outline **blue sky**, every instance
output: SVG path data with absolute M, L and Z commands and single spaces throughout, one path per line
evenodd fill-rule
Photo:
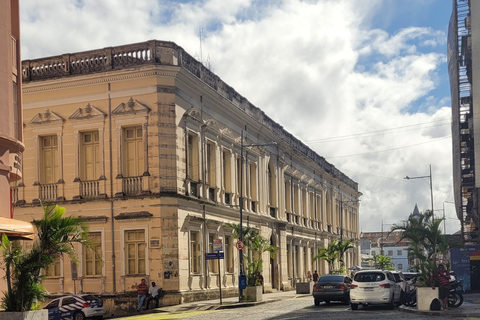
M 447 28 L 451 12 L 451 2 L 447 0 L 280 0 L 265 1 L 242 0 L 166 1 L 140 0 L 21 0 L 22 53 L 24 60 L 145 41 L 153 39 L 173 41 L 197 58 L 210 63 L 212 71 L 277 122 L 358 183 L 361 193 L 360 224 L 363 231 L 380 231 L 382 218 L 386 223 L 395 223 L 407 218 L 417 202 L 421 211 L 431 208 L 429 182 L 424 180 L 404 180 L 405 176 L 425 176 L 432 165 L 435 210 L 444 208 L 448 219 L 447 232 L 456 232 L 459 225 L 452 206 L 443 201 L 453 201 L 450 124 L 450 96 L 446 60 L 446 46 Z M 199 29 L 204 29 L 200 50 Z

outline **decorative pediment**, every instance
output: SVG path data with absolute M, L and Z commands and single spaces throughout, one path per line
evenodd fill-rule
M 213 118 L 206 120 L 206 123 L 205 123 L 208 129 L 214 132 L 220 132 L 220 129 L 218 123 Z
M 231 130 L 227 127 L 222 129 L 221 128 L 220 133 L 221 133 L 223 137 L 221 138 L 226 138 L 231 141 L 229 142 L 234 142 L 235 140 L 235 138 Z
M 144 113 L 148 113 L 151 109 L 137 100 L 135 98 L 135 100 L 131 97 L 128 101 L 127 103 L 122 103 L 114 109 L 112 113 L 114 116 L 123 115 L 139 114 Z
M 29 123 L 32 125 L 47 125 L 58 124 L 62 124 L 65 120 L 57 114 L 53 112 L 51 112 L 47 107 L 44 113 L 39 113 L 34 117 L 32 119 Z
M 187 116 L 194 119 L 199 122 L 202 122 L 201 111 L 193 106 L 185 112 L 185 116 Z
M 89 102 L 84 108 L 80 108 L 75 111 L 69 118 L 71 121 L 86 120 L 91 120 L 93 119 L 102 120 L 106 117 L 105 113 L 94 106 L 91 106 Z

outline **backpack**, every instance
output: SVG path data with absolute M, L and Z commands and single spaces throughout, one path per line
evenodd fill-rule
M 442 306 L 442 305 L 439 299 L 438 298 L 434 298 L 436 299 L 433 299 L 430 305 L 430 310 L 433 311 L 440 311 Z

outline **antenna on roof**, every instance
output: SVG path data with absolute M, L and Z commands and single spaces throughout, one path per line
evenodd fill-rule
M 207 59 L 205 61 L 203 58 L 203 40 L 204 32 L 203 27 L 200 27 L 199 30 L 199 36 L 200 52 L 199 57 L 196 58 L 208 69 L 211 70 L 210 56 L 208 55 Z

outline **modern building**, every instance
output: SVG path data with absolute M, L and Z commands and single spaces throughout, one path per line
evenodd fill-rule
M 480 185 L 480 117 L 480 69 L 477 65 L 480 60 L 480 3 L 476 1 L 452 0 L 452 13 L 449 25 L 448 38 L 448 64 L 451 92 L 452 116 L 453 166 L 454 197 L 457 215 L 461 223 L 461 234 L 464 243 L 478 243 L 480 239 L 479 189 Z
M 40 202 L 55 202 L 66 208 L 68 214 L 85 217 L 90 227 L 89 237 L 98 245 L 94 251 L 78 247 L 79 259 L 77 270 L 78 281 L 72 281 L 70 261 L 65 257 L 57 257 L 56 265 L 47 271 L 44 283 L 51 294 L 78 291 L 117 296 L 134 291 L 141 278 L 154 281 L 169 292 L 164 303 L 198 300 L 217 295 L 221 284 L 224 295 L 238 294 L 239 256 L 229 223 L 239 223 L 241 204 L 244 225 L 257 227 L 278 251 L 274 259 L 264 252 L 263 274 L 265 290 L 289 290 L 310 271 L 329 272 L 327 264 L 313 259 L 319 248 L 338 238 L 359 240 L 359 191 L 356 183 L 284 129 L 175 43 L 152 40 L 147 42 L 31 60 L 23 61 L 24 130 L 26 151 L 23 156 L 23 180 L 14 189 L 16 218 L 30 221 L 41 214 Z M 205 254 L 212 252 L 217 239 L 222 239 L 224 255 L 219 267 L 217 261 L 205 259 Z M 357 249 L 347 254 L 346 266 L 359 265 L 359 242 Z

